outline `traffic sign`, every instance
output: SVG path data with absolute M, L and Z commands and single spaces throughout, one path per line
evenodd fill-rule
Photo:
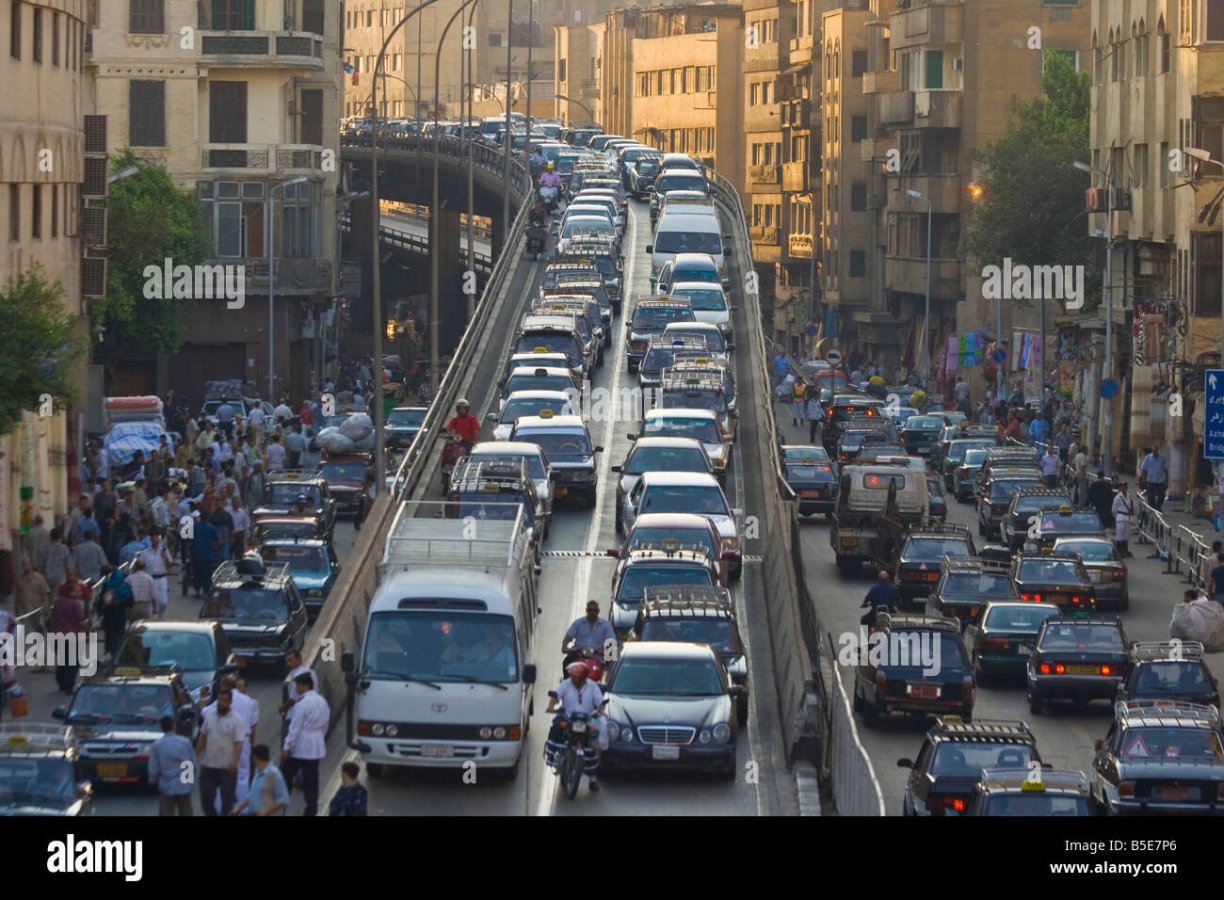
M 1224 369 L 1210 369 L 1205 372 L 1205 400 L 1203 456 L 1212 460 L 1224 460 Z
M 809 324 L 806 329 L 806 335 L 809 337 L 816 337 L 818 333 L 818 329 L 816 325 Z
M 1099 387 L 1099 394 L 1104 399 L 1109 400 L 1116 396 L 1120 389 L 1119 383 L 1115 380 L 1111 378 L 1106 378 L 1101 381 Z
M 990 355 L 993 362 L 1000 365 L 1005 363 L 1007 359 L 1007 351 L 1005 347 L 1000 346 Z
M 839 350 L 829 350 L 825 357 L 826 361 L 832 365 L 836 365 L 840 363 L 843 358 Z

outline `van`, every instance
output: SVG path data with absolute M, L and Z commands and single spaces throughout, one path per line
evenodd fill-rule
M 533 662 L 538 604 L 538 572 L 521 505 L 514 521 L 481 520 L 475 529 L 465 520 L 442 518 L 446 503 L 402 503 L 389 531 L 379 572 L 379 584 L 369 608 L 360 652 L 342 654 L 342 665 L 354 705 L 355 733 L 349 733 L 349 745 L 363 753 L 370 777 L 381 778 L 387 765 L 460 769 L 474 762 L 482 768 L 516 772 L 522 758 L 537 671 Z
M 865 561 L 891 571 L 901 551 L 907 527 L 927 525 L 929 514 L 929 498 L 927 480 L 924 474 L 904 465 L 883 465 L 844 466 L 839 474 L 838 500 L 830 534 L 830 541 L 838 568 L 841 572 L 853 572 Z
M 679 253 L 705 253 L 713 257 L 720 273 L 725 272 L 725 257 L 731 254 L 731 235 L 723 235 L 720 217 L 691 213 L 681 208 L 667 211 L 660 217 L 654 243 L 645 247 L 646 252 L 652 254 L 650 283 L 653 290 L 659 274 L 666 262 Z

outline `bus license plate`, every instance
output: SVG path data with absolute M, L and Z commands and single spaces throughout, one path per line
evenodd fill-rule
M 128 767 L 126 763 L 99 763 L 96 767 L 98 778 L 125 778 L 128 774 Z
M 422 746 L 421 755 L 426 758 L 452 758 L 454 755 L 454 747 L 451 745 L 431 745 L 427 744 Z
M 652 745 L 652 759 L 658 761 L 674 761 L 679 759 L 680 746 L 672 745 L 657 745 Z

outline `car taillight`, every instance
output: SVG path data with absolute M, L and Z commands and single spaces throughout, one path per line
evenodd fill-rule
M 1025 602 L 1034 602 L 1038 603 L 1042 602 L 1042 595 L 1039 593 L 1021 593 L 1021 600 Z
M 1078 596 L 1072 596 L 1072 605 L 1079 605 L 1081 602 L 1081 598 Z
M 953 798 L 950 804 L 951 810 L 956 814 L 963 814 L 965 810 L 965 801 L 960 798 Z
M 880 670 L 877 670 L 875 680 L 876 687 L 878 691 L 885 691 L 887 684 L 887 677 L 886 673 Z
M 962 681 L 962 699 L 968 701 L 972 701 L 974 693 L 974 681 L 972 675 L 966 675 Z
M 1135 794 L 1135 782 L 1131 781 L 1123 781 L 1118 784 L 1117 791 L 1119 798 L 1134 798 Z
M 1111 570 L 1111 577 L 1114 582 L 1125 582 L 1127 575 L 1125 567 L 1121 568 L 1116 568 Z
M 982 649 L 995 649 L 1006 650 L 1010 645 L 1009 639 L 1004 638 L 983 638 L 980 643 Z
M 1111 676 L 1113 673 L 1111 665 L 1102 665 L 1100 668 L 1100 675 L 1105 676 Z

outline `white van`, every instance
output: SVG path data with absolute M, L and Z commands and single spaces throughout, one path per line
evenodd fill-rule
M 345 653 L 341 661 L 353 696 L 355 732 L 349 735 L 350 745 L 364 754 L 369 775 L 379 778 L 387 765 L 459 769 L 471 761 L 481 767 L 515 771 L 521 759 L 532 703 L 534 633 L 538 611 L 538 571 L 520 506 L 516 521 L 439 519 L 446 503 L 403 503 L 390 529 L 379 574 L 380 584 L 371 602 L 360 655 Z
M 653 244 L 645 246 L 646 252 L 652 254 L 651 287 L 653 289 L 659 273 L 666 262 L 678 253 L 706 253 L 713 257 L 721 273 L 725 273 L 725 257 L 731 254 L 730 235 L 723 235 L 720 215 L 696 214 L 681 208 L 666 210 L 661 216 Z

